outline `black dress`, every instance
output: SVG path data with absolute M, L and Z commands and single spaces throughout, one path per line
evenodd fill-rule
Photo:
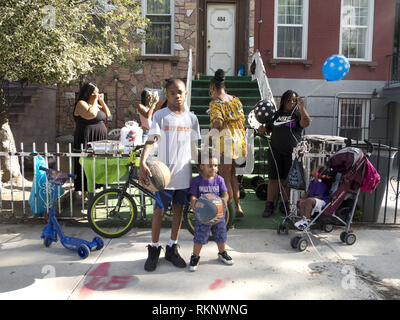
M 74 152 L 81 152 L 81 143 L 83 146 L 83 150 L 87 149 L 87 143 L 92 141 L 96 141 L 103 140 L 107 139 L 107 129 L 105 125 L 106 117 L 105 113 L 103 111 L 99 110 L 95 119 L 87 120 L 79 116 L 74 116 L 76 105 L 73 113 L 76 126 L 75 125 L 74 142 Z M 79 162 L 80 158 L 76 157 L 74 161 L 75 167 L 75 173 L 77 176 L 74 186 L 75 186 L 75 191 L 82 191 L 82 185 L 81 166 Z M 84 177 L 84 191 L 87 191 L 87 184 L 86 177 Z

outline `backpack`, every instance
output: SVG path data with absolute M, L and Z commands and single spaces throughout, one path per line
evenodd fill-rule
M 360 189 L 365 192 L 373 192 L 377 187 L 380 181 L 380 175 L 372 164 L 367 158 L 365 164 L 364 178 L 361 185 Z

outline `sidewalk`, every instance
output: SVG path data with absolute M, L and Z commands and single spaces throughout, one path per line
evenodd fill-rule
M 352 246 L 344 245 L 339 239 L 340 230 L 335 230 L 331 233 L 319 233 L 312 238 L 315 248 L 311 245 L 303 252 L 292 249 L 289 242 L 294 230 L 288 235 L 278 235 L 275 230 L 256 229 L 237 229 L 228 231 L 228 251 L 236 263 L 232 266 L 222 265 L 217 259 L 217 246 L 213 242 L 203 247 L 199 268 L 194 274 L 187 269 L 178 269 L 165 259 L 163 250 L 156 272 L 148 273 L 143 268 L 151 235 L 151 229 L 136 229 L 119 239 L 104 239 L 105 244 L 102 250 L 93 252 L 83 261 L 76 252 L 65 249 L 60 242 L 54 243 L 48 248 L 44 247 L 40 237 L 43 225 L 20 224 L 16 225 L 0 224 L 0 299 L 76 299 L 215 300 L 303 299 L 331 300 L 386 299 L 400 299 L 400 228 L 380 229 L 355 228 L 357 242 Z M 181 255 L 188 263 L 192 248 L 192 235 L 183 228 L 179 241 Z M 90 228 L 62 226 L 66 235 L 91 240 L 96 235 Z M 169 240 L 169 229 L 162 229 L 160 242 L 164 244 Z

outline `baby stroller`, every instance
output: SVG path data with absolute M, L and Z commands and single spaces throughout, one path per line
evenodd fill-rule
M 333 230 L 333 226 L 338 226 L 346 228 L 340 235 L 340 240 L 348 245 L 353 245 L 356 241 L 356 236 L 351 229 L 351 226 L 360 191 L 373 192 L 376 188 L 380 179 L 379 175 L 368 159 L 372 153 L 372 144 L 366 141 L 368 148 L 367 153 L 364 154 L 361 149 L 349 146 L 346 147 L 333 154 L 326 163 L 326 167 L 329 168 L 329 174 L 335 182 L 331 186 L 331 195 L 325 206 L 319 212 L 314 208 L 312 214 L 312 220 L 302 231 L 300 235 L 294 236 L 290 241 L 292 248 L 296 248 L 300 251 L 304 251 L 308 245 L 308 239 L 310 236 L 310 229 L 312 225 L 317 223 L 321 225 L 325 231 L 329 232 Z

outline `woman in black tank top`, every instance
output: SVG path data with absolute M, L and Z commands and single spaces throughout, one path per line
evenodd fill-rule
M 107 129 L 105 125 L 106 119 L 111 116 L 111 114 L 103 99 L 103 94 L 99 94 L 99 89 L 93 83 L 85 83 L 80 90 L 74 109 L 73 114 L 76 126 L 75 125 L 74 140 L 74 152 L 81 152 L 81 145 L 86 150 L 88 142 L 107 139 Z M 75 181 L 75 191 L 87 191 L 87 184 L 86 177 L 84 177 L 84 185 L 82 189 L 81 167 L 79 163 L 79 158 L 75 158 L 75 173 L 77 177 Z

